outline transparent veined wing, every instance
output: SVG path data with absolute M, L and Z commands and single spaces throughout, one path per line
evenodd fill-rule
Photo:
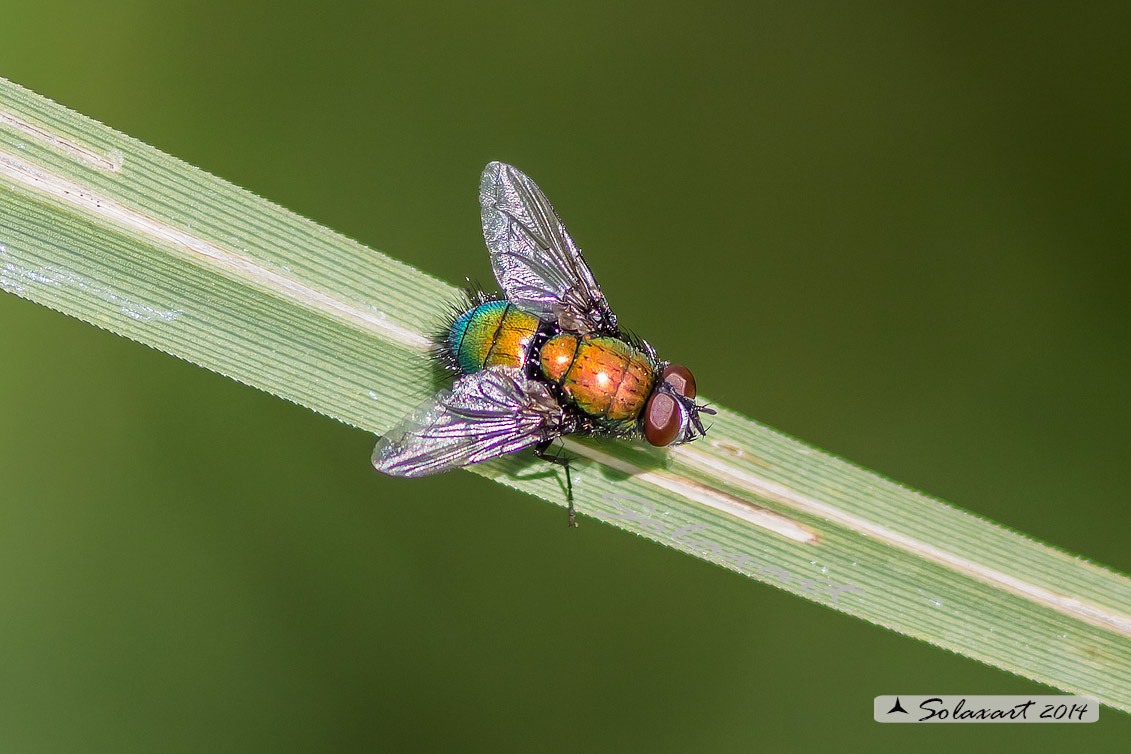
M 619 334 L 615 317 L 592 273 L 550 202 L 534 182 L 518 169 L 500 162 L 490 162 L 483 172 L 480 185 L 480 199 L 483 230 L 496 278 L 510 301 L 536 314 L 544 321 L 555 322 L 564 329 L 579 333 Z
M 565 415 L 561 407 L 543 384 L 527 378 L 519 369 L 497 366 L 459 378 L 450 389 L 443 390 L 419 406 L 379 440 L 372 454 L 373 465 L 379 471 L 393 476 L 420 477 L 443 472 L 527 448 L 562 434 Z

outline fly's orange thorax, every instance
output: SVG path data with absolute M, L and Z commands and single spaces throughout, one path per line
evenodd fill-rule
M 539 354 L 539 364 L 545 377 L 558 386 L 582 411 L 596 417 L 618 421 L 635 420 L 646 403 L 654 381 L 654 369 L 644 354 L 619 339 L 608 337 L 580 338 L 564 333 L 553 336 L 544 343 Z
M 504 301 L 488 301 L 477 306 L 456 319 L 448 333 L 448 348 L 455 357 L 462 372 L 471 373 L 497 365 L 521 368 L 525 366 L 533 340 L 539 328 L 539 322 L 536 317 Z

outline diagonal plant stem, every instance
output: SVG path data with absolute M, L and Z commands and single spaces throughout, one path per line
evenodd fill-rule
M 367 431 L 381 433 L 434 389 L 424 336 L 456 293 L 452 287 L 0 78 L 0 288 L 195 363 Z M 720 407 L 708 439 L 665 452 L 628 443 L 567 442 L 582 459 L 575 465 L 574 486 L 579 512 L 844 612 L 1066 691 L 1090 695 L 1113 707 L 1131 710 L 1131 580 L 879 477 Z M 553 503 L 564 504 L 561 478 L 533 466 L 528 458 L 509 456 L 473 470 Z

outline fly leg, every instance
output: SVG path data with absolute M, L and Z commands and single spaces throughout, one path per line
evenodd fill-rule
M 564 467 L 566 478 L 566 488 L 568 507 L 569 527 L 577 527 L 574 504 L 570 468 L 571 458 L 560 453 L 550 455 L 547 451 L 554 440 L 546 440 L 534 446 L 534 454 L 538 458 Z

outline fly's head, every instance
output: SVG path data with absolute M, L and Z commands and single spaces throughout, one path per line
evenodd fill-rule
M 642 420 L 645 437 L 650 444 L 659 447 L 689 442 L 705 435 L 706 429 L 701 422 L 700 413 L 715 414 L 714 410 L 695 402 L 696 388 L 694 377 L 686 367 L 670 363 L 663 365 L 661 376 L 643 409 Z

